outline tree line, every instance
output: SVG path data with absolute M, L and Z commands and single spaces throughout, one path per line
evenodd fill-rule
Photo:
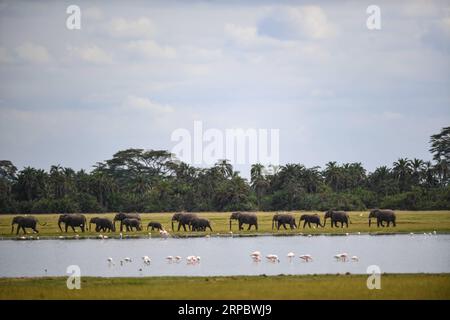
M 288 164 L 281 166 L 252 165 L 250 182 L 242 178 L 227 160 L 220 160 L 211 168 L 197 168 L 174 159 L 170 152 L 161 150 L 128 149 L 117 152 L 111 159 L 96 163 L 91 172 L 79 171 L 55 165 L 47 171 L 30 167 L 26 167 L 19 171 L 10 160 L 0 160 L 0 213 L 42 213 L 105 212 L 115 211 L 134 212 L 201 211 L 264 210 L 325 210 L 331 208 L 345 210 L 363 210 L 376 207 L 411 210 L 427 210 L 450 209 L 449 163 L 450 157 L 450 126 L 430 138 L 433 161 L 400 158 L 390 166 L 382 166 L 370 173 L 359 163 L 339 164 L 331 161 L 322 169 L 318 167 L 308 168 L 300 164 Z

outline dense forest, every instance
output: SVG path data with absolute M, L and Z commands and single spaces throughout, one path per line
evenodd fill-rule
M 97 163 L 90 173 L 83 170 L 77 171 L 57 165 L 51 167 L 49 171 L 27 167 L 19 171 L 9 160 L 0 160 L 0 213 L 55 213 L 123 211 L 128 212 L 195 211 L 268 210 L 324 210 L 330 208 L 349 210 L 363 210 L 376 207 L 397 209 L 422 210 L 450 209 L 449 163 L 450 159 L 450 126 L 430 138 L 430 150 L 434 161 L 400 158 L 391 167 L 383 166 L 369 173 L 358 163 L 339 164 L 330 161 L 323 169 L 319 167 L 307 168 L 300 164 L 287 164 L 283 166 L 266 168 L 258 163 L 251 166 L 251 181 L 244 180 L 226 159 L 209 168 L 197 168 L 175 160 L 169 152 L 158 150 L 129 149 L 117 152 L 112 159 Z

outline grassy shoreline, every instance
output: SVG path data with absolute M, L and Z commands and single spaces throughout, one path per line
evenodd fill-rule
M 376 224 L 368 227 L 368 211 L 362 212 L 349 212 L 351 223 L 348 228 L 331 228 L 329 221 L 324 228 L 300 228 L 293 230 L 271 230 L 271 220 L 274 212 L 258 212 L 259 227 L 258 231 L 249 230 L 237 231 L 237 223 L 233 221 L 232 236 L 278 235 L 316 235 L 323 234 L 338 235 L 363 233 L 368 234 L 393 234 L 434 232 L 443 233 L 450 233 L 450 211 L 397 211 L 397 228 L 377 228 Z M 159 221 L 174 237 L 214 236 L 230 236 L 229 223 L 229 212 L 205 212 L 198 215 L 211 220 L 213 232 L 190 232 L 171 230 L 171 219 L 172 213 L 145 213 L 141 215 L 144 229 L 140 232 L 129 232 L 124 234 L 131 237 L 149 237 L 149 231 L 145 229 L 149 221 Z M 57 224 L 58 214 L 42 214 L 35 215 L 44 226 L 38 226 L 39 234 L 28 233 L 27 237 L 53 238 L 64 237 L 73 238 L 77 233 L 80 238 L 87 237 L 94 238 L 100 234 L 94 231 L 80 232 L 75 233 L 71 230 L 67 233 L 59 231 Z M 0 239 L 17 238 L 16 234 L 11 234 L 11 222 L 13 215 L 0 215 Z M 95 216 L 104 216 L 112 219 L 115 213 L 93 214 L 85 214 L 88 220 Z M 301 214 L 308 213 L 319 213 L 323 219 L 323 212 L 301 212 L 292 212 L 296 218 L 297 223 Z M 108 237 L 119 238 L 119 232 L 107 233 Z M 150 236 L 159 237 L 158 231 L 153 231 Z M 18 236 L 23 236 L 22 231 Z M 174 229 L 178 228 L 176 223 Z
M 173 300 L 196 299 L 262 299 L 366 299 L 450 299 L 450 274 L 382 274 L 381 279 L 381 290 L 368 290 L 366 284 L 368 275 L 311 275 L 247 276 L 209 277 L 154 277 L 132 278 L 109 278 L 87 277 L 82 278 L 81 290 L 67 290 L 65 277 L 27 278 L 0 278 L 0 299 L 169 299 Z

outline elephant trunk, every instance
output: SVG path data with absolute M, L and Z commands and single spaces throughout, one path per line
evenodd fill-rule
M 274 228 L 274 223 L 275 219 L 272 219 L 272 231 Z
M 14 223 L 12 223 L 11 235 L 13 233 L 14 229 Z
M 59 220 L 58 222 L 58 226 L 61 232 L 62 232 L 61 223 L 63 221 Z
M 371 219 L 370 217 L 368 221 L 369 223 L 369 228 L 371 225 Z
M 173 218 L 171 222 L 172 232 L 174 229 L 174 224 L 173 220 L 174 222 Z
M 229 229 L 231 232 L 232 224 L 232 220 L 230 217 L 229 222 Z

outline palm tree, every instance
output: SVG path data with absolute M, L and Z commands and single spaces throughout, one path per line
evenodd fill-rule
M 228 178 L 232 177 L 233 173 L 233 168 L 232 166 L 227 159 L 220 159 L 222 160 L 218 160 L 218 161 L 215 165 L 215 167 L 217 167 L 219 172 L 221 173 L 223 177 Z
M 409 184 L 412 172 L 411 162 L 406 158 L 401 158 L 394 162 L 393 165 L 393 171 L 395 175 L 398 180 L 400 188 L 400 191 L 404 192 L 410 189 L 410 185 Z
M 420 184 L 424 174 L 424 167 L 425 169 L 424 163 L 425 165 L 424 161 L 416 158 L 412 159 L 414 160 L 410 160 L 411 167 L 412 171 L 412 180 L 415 185 L 419 185 Z
M 263 173 L 265 167 L 261 164 L 257 163 L 258 164 L 253 164 L 251 167 L 251 188 L 256 192 L 258 209 L 259 208 L 260 208 L 261 203 L 261 199 L 263 195 L 267 189 L 269 185 L 269 184 Z
M 325 169 L 323 173 L 326 181 L 329 186 L 331 186 L 334 191 L 339 191 L 340 188 L 342 184 L 342 176 L 340 167 L 338 166 L 336 162 L 332 161 L 327 163 Z

